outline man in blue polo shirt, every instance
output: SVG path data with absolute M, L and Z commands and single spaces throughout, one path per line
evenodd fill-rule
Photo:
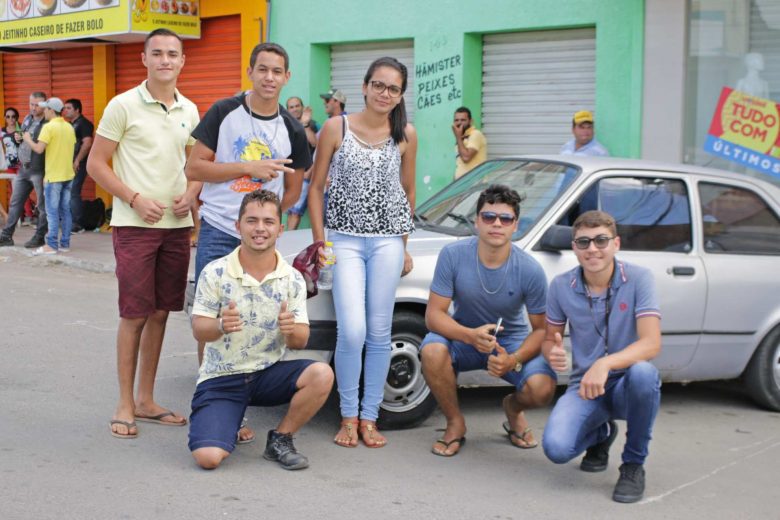
M 580 266 L 555 278 L 550 286 L 547 303 L 547 328 L 542 351 L 552 367 L 559 372 L 566 371 L 568 363 L 561 336 L 568 320 L 572 347 L 572 368 L 569 386 L 552 411 L 544 431 L 543 448 L 548 458 L 558 464 L 566 463 L 586 450 L 580 469 L 587 472 L 599 472 L 607 469 L 610 446 L 617 436 L 617 426 L 613 419 L 625 419 L 627 423 L 626 443 L 623 451 L 619 477 L 612 499 L 626 504 L 642 499 L 645 483 L 644 462 L 647 457 L 652 428 L 660 403 L 660 379 L 657 369 L 649 362 L 661 349 L 660 312 L 652 274 L 644 268 L 614 259 L 620 245 L 614 219 L 603 211 L 588 211 L 578 217 L 573 224 L 573 247 Z

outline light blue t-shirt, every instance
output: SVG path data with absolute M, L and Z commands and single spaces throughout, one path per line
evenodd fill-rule
M 605 355 L 605 338 L 608 338 L 608 353 L 612 354 L 625 348 L 638 339 L 636 324 L 636 319 L 647 316 L 661 317 L 653 276 L 646 268 L 616 260 L 616 267 L 609 291 L 609 312 L 608 331 L 606 319 L 607 291 L 600 295 L 591 295 L 592 307 L 589 301 L 588 291 L 583 281 L 581 267 L 577 267 L 555 277 L 550 285 L 549 296 L 547 303 L 547 320 L 551 325 L 564 326 L 568 320 L 572 347 L 572 369 L 570 384 L 577 383 L 596 360 Z M 610 376 L 624 371 L 611 371 Z
M 598 156 L 608 157 L 610 154 L 606 148 L 594 138 L 588 143 L 577 150 L 575 146 L 575 139 L 572 139 L 563 145 L 559 153 L 563 155 Z
M 441 296 L 452 299 L 454 308 L 453 319 L 463 326 L 472 328 L 495 322 L 501 316 L 503 330 L 498 336 L 503 345 L 508 338 L 519 345 L 530 332 L 523 311 L 525 305 L 528 314 L 544 314 L 546 306 L 547 284 L 544 271 L 537 261 L 519 248 L 513 245 L 507 263 L 495 269 L 490 269 L 478 262 L 477 251 L 478 239 L 474 237 L 449 244 L 443 248 L 439 255 L 430 290 Z

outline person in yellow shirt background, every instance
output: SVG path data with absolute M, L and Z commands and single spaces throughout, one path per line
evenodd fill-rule
M 64 104 L 60 98 L 53 97 L 45 101 L 41 101 L 37 104 L 44 109 L 44 116 L 47 122 L 41 130 L 38 140 L 34 141 L 29 131 L 24 133 L 23 139 L 35 153 L 45 153 L 44 197 L 46 214 L 49 225 L 45 244 L 34 251 L 34 255 L 52 255 L 61 252 L 69 252 L 72 223 L 70 206 L 72 181 L 75 176 L 73 165 L 73 150 L 77 140 L 72 125 L 61 116 Z
M 455 179 L 459 178 L 477 166 L 486 161 L 487 157 L 487 143 L 484 134 L 479 130 L 472 126 L 472 118 L 470 109 L 462 105 L 455 112 L 452 128 L 456 141 L 456 162 Z

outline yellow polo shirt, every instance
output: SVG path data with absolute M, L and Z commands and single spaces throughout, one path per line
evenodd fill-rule
M 239 258 L 240 246 L 228 255 L 211 262 L 202 270 L 198 283 L 192 311 L 193 316 L 220 317 L 222 307 L 227 307 L 231 300 L 235 302 L 242 321 L 242 331 L 225 334 L 215 341 L 206 343 L 203 362 L 199 370 L 198 383 L 215 377 L 256 372 L 267 368 L 280 360 L 286 349 L 283 336 L 279 331 L 277 320 L 282 301 L 288 303 L 288 311 L 293 313 L 295 323 L 308 324 L 305 281 L 300 273 L 288 264 L 276 250 L 277 265 L 275 270 L 259 281 L 244 271 Z
M 37 141 L 46 143 L 45 156 L 45 173 L 44 180 L 48 183 L 70 181 L 76 176 L 73 167 L 74 148 L 76 143 L 75 132 L 71 124 L 60 117 L 55 117 L 43 125 Z
M 455 146 L 456 160 L 455 180 L 459 178 L 472 169 L 486 161 L 487 157 L 487 144 L 483 133 L 474 127 L 470 127 L 465 131 L 464 143 L 465 147 L 471 149 L 476 150 L 476 153 L 469 162 L 464 162 L 458 154 L 458 149 L 457 145 Z
M 183 171 L 186 160 L 185 147 L 194 145 L 195 141 L 190 134 L 200 121 L 196 105 L 176 91 L 176 100 L 171 107 L 167 107 L 152 97 L 144 82 L 140 85 L 115 97 L 107 105 L 97 130 L 97 135 L 119 143 L 112 157 L 114 173 L 131 189 L 145 197 L 157 200 L 167 206 L 162 219 L 154 225 L 146 224 L 128 204 L 117 197 L 113 197 L 112 226 L 131 226 L 169 229 L 193 226 L 191 215 L 178 219 L 172 212 L 173 198 L 186 192 L 187 181 Z

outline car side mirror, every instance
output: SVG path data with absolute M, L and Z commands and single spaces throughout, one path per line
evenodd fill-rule
M 564 250 L 570 250 L 572 247 L 571 243 L 572 239 L 572 226 L 552 225 L 543 235 L 539 244 L 539 249 L 552 252 Z

